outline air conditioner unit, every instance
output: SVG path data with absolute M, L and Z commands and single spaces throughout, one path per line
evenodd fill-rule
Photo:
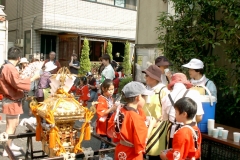
M 14 45 L 18 47 L 18 39 L 16 39 Z
M 16 40 L 14 45 L 18 47 L 23 47 L 24 44 L 23 39 L 18 39 Z
M 18 47 L 23 47 L 24 46 L 24 42 L 23 39 L 18 39 Z

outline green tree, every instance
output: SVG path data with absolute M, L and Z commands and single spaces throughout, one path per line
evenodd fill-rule
M 124 55 L 124 59 L 122 65 L 124 70 L 124 74 L 128 76 L 129 75 L 131 74 L 131 70 L 132 66 L 131 66 L 130 51 L 130 45 L 128 41 L 125 43 Z
M 162 50 L 164 55 L 172 61 L 175 69 L 187 73 L 180 65 L 187 63 L 193 58 L 199 58 L 205 63 L 205 74 L 214 81 L 218 89 L 218 99 L 216 115 L 217 121 L 224 124 L 240 127 L 237 119 L 240 115 L 240 97 L 239 99 L 240 91 L 240 44 L 239 45 L 240 39 L 240 5 L 239 1 L 233 0 L 232 1 L 226 0 L 193 0 L 189 1 L 183 0 L 170 0 L 173 2 L 175 9 L 175 15 L 170 15 L 164 12 L 158 17 L 159 24 L 157 28 L 159 36 L 159 45 Z M 224 66 L 217 66 L 215 62 L 222 56 L 226 57 L 226 63 L 230 62 L 233 68 L 229 70 Z M 221 54 L 214 52 L 215 48 L 223 51 Z M 227 76 L 235 78 L 229 78 L 227 84 L 226 80 Z
M 90 52 L 89 43 L 88 41 L 85 37 L 84 41 L 81 55 L 80 62 L 80 66 L 79 73 L 80 75 L 84 75 L 91 70 L 91 63 L 89 57 L 89 50 Z
M 112 61 L 113 60 L 112 51 L 112 43 L 109 41 L 108 40 L 106 52 L 110 57 Z

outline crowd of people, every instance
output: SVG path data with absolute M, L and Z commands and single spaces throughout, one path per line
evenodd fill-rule
M 79 97 L 78 100 L 83 106 L 87 107 L 89 102 L 97 101 L 96 106 L 97 114 L 96 129 L 96 133 L 107 140 L 117 143 L 116 149 L 114 155 L 116 160 L 140 160 L 148 157 L 149 160 L 160 160 L 195 159 L 199 159 L 201 155 L 201 135 L 197 125 L 202 119 L 204 112 L 200 98 L 201 94 L 210 94 L 217 97 L 217 90 L 214 82 L 208 79 L 204 74 L 204 65 L 201 60 L 194 58 L 188 63 L 181 66 L 189 69 L 190 80 L 189 81 L 184 73 L 174 73 L 168 69 L 172 65 L 166 57 L 162 56 L 156 58 L 155 63 L 141 72 L 145 75 L 146 85 L 139 82 L 133 81 L 125 85 L 121 91 L 118 90 L 120 79 L 123 75 L 121 66 L 116 62 L 111 60 L 109 54 L 104 54 L 101 58 L 102 65 L 100 66 L 98 75 L 94 75 L 89 71 L 83 76 L 76 80 L 69 92 Z M 22 55 L 20 48 L 13 47 L 8 50 L 8 58 L 0 70 L 0 91 L 3 95 L 3 113 L 6 114 L 6 132 L 13 135 L 19 122 L 19 115 L 23 113 L 21 100 L 24 98 L 24 93 L 34 87 L 35 91 L 35 96 L 40 103 L 49 96 L 50 84 L 50 78 L 52 74 L 56 74 L 61 67 L 60 63 L 56 59 L 56 52 L 50 52 L 49 59 L 45 60 L 41 71 L 30 78 L 21 79 L 20 74 L 29 63 L 26 58 L 20 58 Z M 73 54 L 69 63 L 69 67 L 72 74 L 77 74 L 80 67 L 81 62 L 77 61 L 77 55 Z M 7 145 L 12 149 L 15 156 L 21 154 L 19 151 L 20 147 L 14 145 L 10 139 Z M 204 91 L 206 87 L 209 91 L 199 92 L 199 89 L 193 88 L 196 86 L 203 86 Z M 107 143 L 101 142 L 100 149 L 109 147 Z M 115 96 L 119 93 L 121 94 L 122 100 Z M 2 156 L 7 156 L 6 150 Z

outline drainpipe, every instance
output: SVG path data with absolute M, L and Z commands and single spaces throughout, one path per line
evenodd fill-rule
M 36 15 L 33 19 L 31 26 L 31 38 L 30 49 L 30 53 L 32 56 L 33 52 L 33 46 L 32 48 L 33 44 L 33 25 L 36 17 L 37 17 Z

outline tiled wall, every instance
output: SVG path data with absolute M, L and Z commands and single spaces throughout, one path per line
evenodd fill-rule
M 82 33 L 87 34 L 102 35 L 106 37 L 118 37 L 131 39 L 135 39 L 136 21 L 136 11 L 103 4 L 95 3 L 87 1 L 77 0 L 71 0 L 71 4 L 66 0 L 59 0 L 55 1 L 51 0 L 44 0 L 43 9 L 44 16 L 43 17 L 43 28 L 48 29 L 60 30 L 62 31 L 66 30 L 72 32 Z
M 24 39 L 24 32 L 31 30 L 31 24 L 33 27 L 33 53 L 40 50 L 40 40 L 41 34 L 52 35 L 56 35 L 61 32 L 71 32 L 78 33 L 84 35 L 90 35 L 114 38 L 125 39 L 129 39 L 134 40 L 136 31 L 136 11 L 99 3 L 89 1 L 77 0 L 26 0 L 6 0 L 6 8 L 5 12 L 9 21 L 9 42 L 14 42 L 18 39 Z M 58 39 L 57 41 L 57 50 L 58 48 Z

